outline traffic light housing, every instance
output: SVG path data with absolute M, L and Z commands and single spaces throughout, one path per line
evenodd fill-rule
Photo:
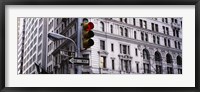
M 93 39 L 90 38 L 94 37 L 94 32 L 91 30 L 94 28 L 94 24 L 92 22 L 88 22 L 88 19 L 86 18 L 83 19 L 82 28 L 83 26 L 82 35 L 82 42 L 83 48 L 87 49 L 88 48 L 89 48 L 94 45 L 94 43 Z

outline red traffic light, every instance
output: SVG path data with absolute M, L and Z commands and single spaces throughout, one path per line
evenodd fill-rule
M 84 29 L 87 31 L 89 31 L 94 28 L 94 24 L 91 22 L 87 23 L 84 24 Z

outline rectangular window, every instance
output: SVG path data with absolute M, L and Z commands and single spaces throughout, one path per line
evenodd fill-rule
M 133 25 L 135 25 L 135 18 L 133 18 Z
M 151 23 L 152 31 L 154 31 L 154 23 Z
M 144 27 L 143 28 L 147 29 L 147 23 L 148 22 L 144 21 Z
M 165 46 L 167 46 L 167 41 L 165 37 L 164 40 Z
M 127 46 L 125 45 L 123 45 L 123 54 L 127 54 Z
M 136 63 L 137 73 L 139 73 L 139 63 Z
M 100 41 L 100 48 L 101 50 L 105 50 L 105 41 L 101 40 Z
M 122 53 L 122 45 L 120 43 L 120 53 Z
M 145 34 L 146 37 L 145 40 L 148 41 L 148 34 Z
M 168 19 L 166 17 L 165 19 L 165 23 L 168 23 Z
M 175 48 L 177 48 L 177 42 L 175 41 L 174 40 Z
M 143 24 L 141 18 L 140 21 L 140 27 L 143 27 Z
M 150 73 L 150 68 L 149 64 L 144 64 L 146 63 L 143 64 L 144 68 L 144 73 Z
M 115 70 L 115 64 L 113 59 L 112 62 L 112 70 Z
M 162 72 L 162 67 L 158 65 L 156 65 L 156 74 L 161 74 Z
M 138 51 L 136 47 L 135 50 L 135 55 L 138 56 Z
M 137 35 L 135 30 L 134 33 L 134 39 L 137 39 Z
M 155 24 L 155 28 L 157 32 L 159 31 L 158 26 L 158 24 Z
M 106 57 L 102 56 L 100 58 L 101 66 L 102 68 L 106 68 Z
M 167 73 L 169 74 L 173 74 L 173 70 L 172 67 L 167 67 Z
M 171 47 L 170 40 L 168 38 L 168 46 Z
M 160 44 L 160 39 L 161 38 L 157 37 L 157 44 Z
M 112 42 L 111 47 L 111 51 L 114 51 L 114 46 Z
M 178 69 L 178 74 L 182 74 L 182 69 Z

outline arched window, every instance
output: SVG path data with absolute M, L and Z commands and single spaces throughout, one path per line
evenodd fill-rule
M 100 29 L 101 31 L 105 31 L 104 28 L 104 23 L 102 22 L 100 22 Z
M 166 59 L 167 63 L 172 63 L 172 58 L 170 54 L 169 53 L 166 55 Z
M 155 61 L 161 61 L 161 56 L 159 52 L 157 50 L 155 53 Z
M 143 59 L 146 60 L 150 60 L 150 58 L 149 53 L 147 49 L 144 49 L 143 52 Z
M 110 28 L 112 34 L 113 32 L 113 25 L 110 25 Z
M 182 58 L 179 56 L 177 56 L 177 65 L 182 65 Z
M 125 28 L 125 36 L 128 37 L 128 30 L 129 29 Z
M 121 36 L 123 36 L 123 28 L 121 27 L 120 26 Z

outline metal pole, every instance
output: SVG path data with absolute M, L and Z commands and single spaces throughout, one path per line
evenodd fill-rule
M 82 28 L 81 24 L 82 22 L 82 18 L 78 18 L 77 21 L 77 26 L 76 24 L 77 28 L 76 26 L 77 30 L 77 57 L 81 57 L 80 48 L 81 50 L 81 43 L 82 37 L 81 36 L 82 32 Z M 82 73 L 81 69 L 82 69 L 80 65 L 76 68 L 79 68 L 77 70 L 79 75 L 80 74 Z

